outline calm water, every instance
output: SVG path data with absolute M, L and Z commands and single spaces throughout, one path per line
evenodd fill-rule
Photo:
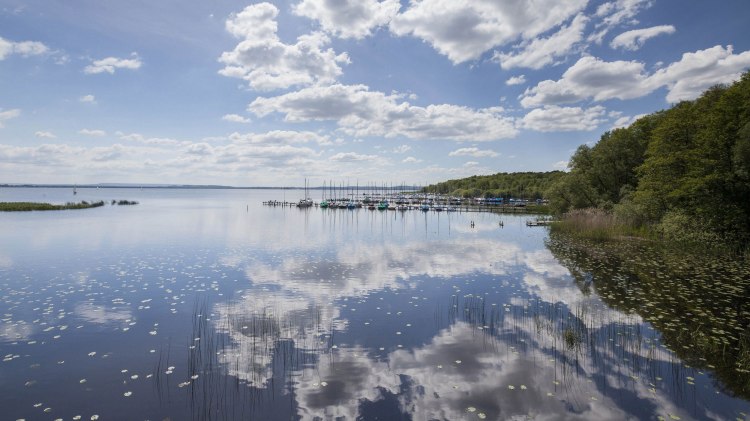
M 138 200 L 141 204 L 72 211 L 0 214 L 0 418 L 11 420 L 99 419 L 103 420 L 274 419 L 418 420 L 437 419 L 747 419 L 750 355 L 747 351 L 748 287 L 744 271 L 664 272 L 670 265 L 634 250 L 627 258 L 588 256 L 550 236 L 545 228 L 524 226 L 525 216 L 484 214 L 271 208 L 260 205 L 264 199 L 299 199 L 300 191 L 80 189 L 75 197 L 69 189 L 4 189 L 0 189 L 0 201 Z M 715 300 L 703 289 L 690 290 L 689 279 L 735 279 L 738 286 Z

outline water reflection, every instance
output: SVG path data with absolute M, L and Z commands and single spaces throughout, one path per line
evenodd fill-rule
M 685 365 L 661 343 L 662 337 L 634 311 L 622 311 L 599 296 L 597 276 L 552 253 L 556 248 L 528 251 L 515 244 L 489 240 L 458 238 L 436 244 L 415 242 L 395 245 L 367 245 L 338 249 L 334 257 L 324 253 L 305 256 L 295 253 L 271 263 L 236 257 L 224 261 L 244 269 L 254 287 L 244 291 L 238 300 L 215 306 L 215 333 L 228 335 L 229 341 L 218 357 L 226 373 L 259 390 L 274 386 L 274 366 L 284 359 L 284 391 L 293 398 L 294 411 L 300 419 L 357 419 L 389 415 L 404 419 L 535 419 L 722 418 L 739 415 L 745 404 L 714 391 L 710 375 Z M 420 312 L 411 307 L 428 288 L 438 299 L 425 307 L 433 312 L 432 323 L 406 323 Z M 279 343 L 288 344 L 288 351 L 279 355 Z M 383 347 L 373 346 L 372 330 Z
M 11 216 L 0 223 L 14 247 L 0 250 L 0 282 L 0 405 L 10 419 L 92 417 L 138 419 L 391 419 L 743 419 L 748 412 L 747 383 L 748 269 L 734 262 L 695 262 L 634 247 L 620 252 L 549 237 L 544 228 L 526 228 L 523 217 L 483 214 L 300 210 L 247 206 L 246 192 L 177 193 L 169 199 L 148 191 L 137 208 L 102 208 L 93 220 L 83 214 Z M 92 231 L 91 242 L 79 233 L 81 225 Z M 25 238 L 38 231 L 41 242 Z

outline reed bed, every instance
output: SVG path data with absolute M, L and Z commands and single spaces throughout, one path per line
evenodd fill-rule
M 55 210 L 84 209 L 104 206 L 104 201 L 91 202 L 83 201 L 77 203 L 73 202 L 69 202 L 63 205 L 56 205 L 48 203 L 28 202 L 0 202 L 0 211 L 4 211 L 8 212 L 15 211 L 42 211 Z

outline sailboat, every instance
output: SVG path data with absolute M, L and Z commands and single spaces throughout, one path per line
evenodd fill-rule
M 328 208 L 329 204 L 329 202 L 324 198 L 325 190 L 325 180 L 323 184 L 323 189 L 321 195 L 321 199 L 322 199 L 319 205 L 322 209 Z
M 297 207 L 301 208 L 305 208 L 310 207 L 313 205 L 313 201 L 307 196 L 307 179 L 305 179 L 305 183 L 304 198 L 300 200 L 297 204 Z

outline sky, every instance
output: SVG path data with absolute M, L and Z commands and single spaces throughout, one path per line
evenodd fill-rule
M 212 184 L 236 186 L 295 186 L 333 183 L 405 183 L 422 185 L 450 179 L 501 172 L 566 170 L 569 157 L 582 144 L 594 145 L 604 132 L 628 125 L 640 116 L 695 98 L 708 87 L 737 80 L 750 66 L 750 2 L 746 0 L 590 0 L 296 0 L 252 3 L 222 0 L 0 0 L 0 183 L 59 183 Z

